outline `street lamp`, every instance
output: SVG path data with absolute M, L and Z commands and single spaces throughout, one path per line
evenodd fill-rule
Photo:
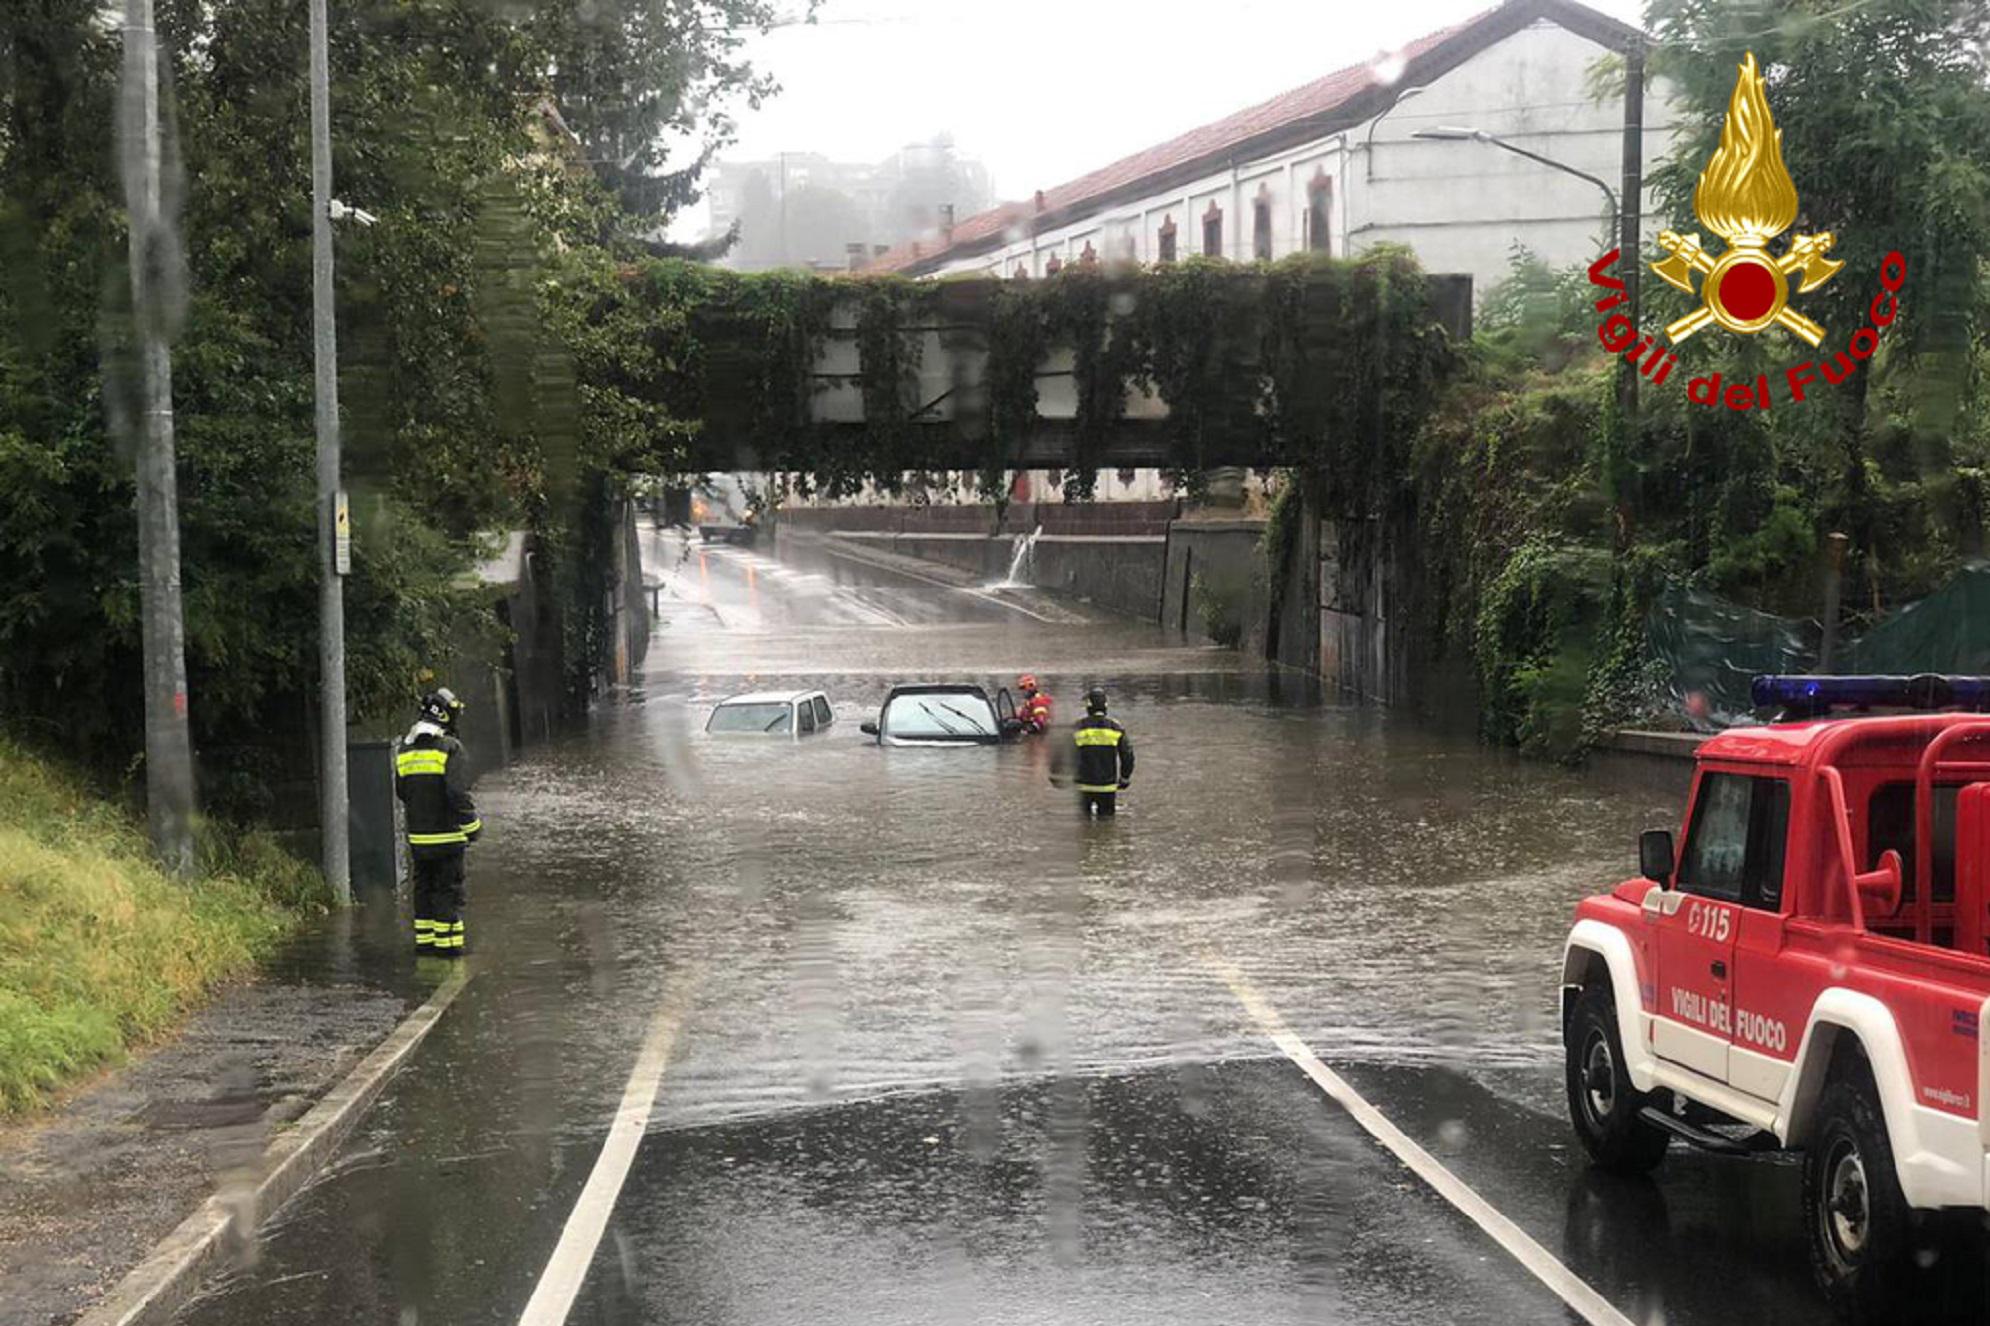
M 1618 194 L 1604 180 L 1562 162 L 1517 145 L 1479 128 L 1452 126 L 1439 126 L 1414 132 L 1412 138 L 1436 141 L 1472 141 L 1497 147 L 1557 171 L 1579 178 L 1599 188 L 1607 198 L 1611 217 L 1619 225 L 1619 250 L 1628 260 L 1624 275 L 1626 315 L 1635 330 L 1640 318 L 1640 289 L 1637 246 L 1638 218 L 1623 211 Z M 1630 109 L 1641 104 L 1627 96 L 1626 161 L 1625 188 L 1634 203 L 1642 194 L 1636 158 L 1641 151 L 1641 110 Z M 1629 359 L 1619 362 L 1617 380 L 1618 403 L 1627 426 L 1635 430 L 1637 414 L 1637 374 Z M 1641 81 L 1641 56 L 1637 74 Z
M 1499 134 L 1448 123 L 1442 123 L 1433 129 L 1417 129 L 1411 136 L 1446 143 L 1485 143 L 1568 175 L 1588 181 L 1603 191 L 1610 204 L 1610 218 L 1618 224 L 1618 231 L 1633 238 L 1621 243 L 1628 251 L 1629 267 L 1623 291 L 1628 297 L 1624 310 L 1633 328 L 1638 326 L 1638 259 L 1635 247 L 1638 223 L 1635 217 L 1626 217 L 1614 189 L 1588 172 L 1507 141 Z M 1624 416 L 1631 419 L 1638 411 L 1638 377 L 1627 359 L 1618 371 L 1618 398 L 1624 407 Z
M 1379 114 L 1370 122 L 1365 142 L 1365 168 L 1366 178 L 1370 181 L 1374 179 L 1373 152 L 1375 133 L 1381 122 L 1404 102 L 1415 98 L 1423 94 L 1425 87 L 1420 85 L 1405 88 L 1398 92 L 1388 107 Z M 1414 133 L 1412 137 L 1423 136 Z
M 1564 163 L 1512 143 L 1482 129 L 1454 126 L 1439 126 L 1414 132 L 1411 136 L 1416 139 L 1438 141 L 1475 141 L 1497 147 L 1558 171 L 1581 179 L 1601 189 L 1607 198 L 1612 219 L 1621 217 L 1622 213 L 1616 192 L 1603 180 Z

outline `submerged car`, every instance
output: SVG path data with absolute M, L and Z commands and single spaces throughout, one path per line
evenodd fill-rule
M 826 730 L 834 723 L 834 712 L 822 691 L 795 692 L 758 692 L 729 697 L 714 707 L 705 728 L 706 733 L 728 735 L 804 736 Z
M 1013 739 L 1024 729 L 1009 691 L 1001 688 L 992 701 L 984 688 L 975 684 L 935 683 L 896 686 L 882 705 L 878 720 L 861 724 L 861 731 L 876 738 L 880 745 L 933 745 L 994 744 Z

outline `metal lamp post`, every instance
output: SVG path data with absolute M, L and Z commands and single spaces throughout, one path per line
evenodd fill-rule
M 1621 195 L 1598 177 L 1475 128 L 1443 127 L 1418 132 L 1412 137 L 1442 140 L 1471 140 L 1491 145 L 1588 182 L 1602 190 L 1618 223 L 1619 271 L 1626 295 L 1627 315 L 1635 329 L 1640 319 L 1643 110 L 1646 52 L 1643 37 L 1633 34 L 1622 47 L 1625 74 L 1621 155 Z M 1635 430 L 1637 415 L 1637 374 L 1628 361 L 1620 363 L 1618 386 L 1619 409 L 1627 429 Z
M 1625 200 L 1635 207 L 1641 187 L 1641 141 L 1640 114 L 1628 104 L 1636 98 L 1627 97 L 1625 163 L 1626 198 L 1621 201 L 1618 192 L 1602 179 L 1570 165 L 1518 145 L 1482 129 L 1447 125 L 1414 132 L 1412 138 L 1436 141 L 1471 141 L 1493 146 L 1589 183 L 1603 192 L 1619 231 L 1620 270 L 1627 297 L 1625 314 L 1636 328 L 1640 315 L 1638 232 L 1641 218 L 1636 210 L 1626 210 Z M 1628 360 L 1620 363 L 1617 382 L 1620 411 L 1627 428 L 1633 427 L 1637 416 L 1637 373 Z M 1641 89 L 1642 58 L 1637 61 L 1638 76 L 1630 85 Z
M 1581 179 L 1601 189 L 1608 200 L 1611 217 L 1618 218 L 1622 213 L 1617 193 L 1602 179 L 1549 157 L 1517 145 L 1481 129 L 1453 126 L 1439 126 L 1416 131 L 1411 136 L 1416 139 L 1442 141 L 1475 141 L 1497 147 L 1558 171 Z

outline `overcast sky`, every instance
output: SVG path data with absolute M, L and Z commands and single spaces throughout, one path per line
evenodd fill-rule
M 1490 8 L 1498 0 L 825 0 L 815 25 L 783 27 L 749 45 L 756 63 L 781 81 L 784 91 L 757 111 L 739 108 L 739 140 L 724 156 L 759 160 L 783 152 L 814 151 L 839 160 L 872 161 L 943 131 L 952 132 L 961 152 L 986 162 L 999 198 L 1018 199 L 1350 64 L 1360 62 Z M 1588 0 L 1592 7 L 1627 22 L 1638 22 L 1642 0 Z M 672 229 L 682 237 L 704 233 L 706 218 L 701 202 Z

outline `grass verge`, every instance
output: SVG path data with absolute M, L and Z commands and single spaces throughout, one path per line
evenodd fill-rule
M 0 739 L 0 1115 L 36 1109 L 66 1082 L 121 1059 L 129 1047 L 168 1030 L 207 990 L 249 971 L 300 917 L 323 909 L 324 891 L 318 874 L 259 832 L 203 831 L 200 868 L 194 879 L 176 880 L 155 866 L 142 824 L 124 808 L 93 795 L 81 781 Z

